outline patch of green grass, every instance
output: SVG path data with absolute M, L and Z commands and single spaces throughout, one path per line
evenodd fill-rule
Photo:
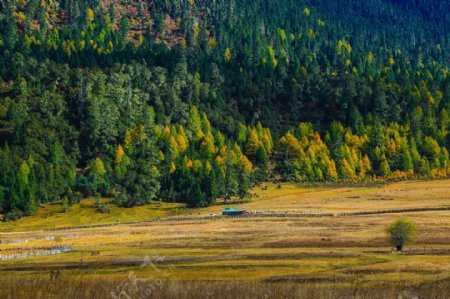
M 96 210 L 94 199 L 84 199 L 78 204 L 72 205 L 66 213 L 62 213 L 62 206 L 57 203 L 47 204 L 40 208 L 35 215 L 22 218 L 16 221 L 8 222 L 0 222 L 0 232 L 5 232 L 28 231 L 53 228 L 102 224 L 119 222 L 136 221 L 173 216 L 184 212 L 185 208 L 185 204 L 157 202 L 148 205 L 130 208 L 122 208 L 110 203 L 110 213 L 101 213 Z M 109 200 L 103 198 L 103 202 L 108 202 Z

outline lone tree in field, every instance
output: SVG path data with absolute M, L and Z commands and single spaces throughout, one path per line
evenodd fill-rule
M 386 228 L 386 233 L 390 243 L 398 250 L 396 251 L 402 251 L 404 244 L 412 242 L 416 239 L 416 224 L 404 218 L 400 218 Z

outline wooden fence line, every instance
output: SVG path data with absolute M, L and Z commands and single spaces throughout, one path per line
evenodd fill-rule
M 157 218 L 153 219 L 133 221 L 103 224 L 66 227 L 43 229 L 46 231 L 60 231 L 82 229 L 108 227 L 122 225 L 129 225 L 145 223 L 181 221 L 190 221 L 213 220 L 235 219 L 256 218 L 311 218 L 334 217 L 347 217 L 369 215 L 412 212 L 433 211 L 446 211 L 450 210 L 450 207 L 432 207 L 428 208 L 415 208 L 393 209 L 387 210 L 367 211 L 340 213 L 335 214 L 333 213 L 325 213 L 309 214 L 282 212 L 274 213 L 276 212 L 268 213 L 252 213 L 240 215 L 235 215 L 225 216 L 221 215 L 215 216 L 181 217 Z
M 367 215 L 378 214 L 399 213 L 413 212 L 430 211 L 443 211 L 450 210 L 450 207 L 437 207 L 433 208 L 408 208 L 400 209 L 382 210 L 374 211 L 360 212 L 342 213 L 338 213 L 337 216 L 352 216 Z
M 38 246 L 36 247 L 23 247 L 5 248 L 1 249 L 1 252 L 22 251 L 42 251 L 55 249 L 59 249 L 65 247 L 63 246 Z M 68 246 L 71 247 L 73 246 Z
M 415 249 L 405 250 L 401 252 L 401 255 L 450 255 L 450 249 L 435 249 L 431 248 L 427 249 L 426 248 L 422 249 Z
M 53 255 L 61 253 L 66 252 L 72 251 L 72 246 L 59 246 L 57 247 L 52 247 L 35 251 L 22 252 L 18 253 L 8 254 L 0 254 L 0 260 L 20 259 L 25 258 Z
M 181 221 L 213 220 L 218 220 L 240 218 L 292 218 L 325 217 L 332 217 L 335 215 L 332 213 L 316 214 L 289 214 L 283 213 L 277 214 L 271 213 L 269 214 L 247 214 L 243 215 L 223 216 L 211 216 L 189 217 L 163 218 L 135 221 L 115 223 L 100 224 L 94 225 L 88 225 L 67 227 L 53 228 L 45 229 L 45 231 L 59 231 L 81 229 L 94 228 L 115 226 L 120 225 L 128 225 L 144 223 L 160 222 Z

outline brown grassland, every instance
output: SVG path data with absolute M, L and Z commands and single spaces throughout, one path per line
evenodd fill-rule
M 450 211 L 435 211 L 339 217 L 305 218 L 253 218 L 150 222 L 102 227 L 56 231 L 45 230 L 51 228 L 147 219 L 180 215 L 202 216 L 220 213 L 224 206 L 220 204 L 208 208 L 189 210 L 178 204 L 155 203 L 148 206 L 129 209 L 120 209 L 112 206 L 111 214 L 96 213 L 92 200 L 85 200 L 65 214 L 59 213 L 60 206 L 53 205 L 42 207 L 37 215 L 12 222 L 0 223 L 0 255 L 36 251 L 43 247 L 72 246 L 72 251 L 54 255 L 0 261 L 0 298 L 352 298 L 450 298 L 450 252 L 442 254 L 437 251 L 450 249 Z M 324 213 L 335 213 L 394 209 L 450 206 L 450 180 L 413 181 L 361 187 L 304 186 L 267 184 L 253 190 L 256 195 L 250 202 L 236 206 L 247 210 L 280 211 L 292 212 L 319 210 Z M 398 218 L 404 216 L 415 222 L 418 228 L 418 240 L 405 248 L 420 250 L 419 254 L 406 255 L 393 252 L 385 239 L 384 228 Z

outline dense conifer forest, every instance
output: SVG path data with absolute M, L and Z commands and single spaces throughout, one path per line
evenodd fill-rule
M 327 1 L 297 0 L 173 0 L 169 1 L 69 0 L 5 0 L 0 2 L 0 212 L 5 220 L 33 214 L 41 203 L 59 201 L 68 206 L 88 196 L 112 197 L 117 205 L 128 207 L 150 203 L 154 200 L 185 202 L 191 207 L 211 205 L 220 197 L 228 201 L 248 198 L 251 185 L 267 179 L 301 182 L 349 182 L 444 177 L 450 175 L 449 145 L 450 79 L 449 73 L 450 51 L 450 1 L 341 0 Z

